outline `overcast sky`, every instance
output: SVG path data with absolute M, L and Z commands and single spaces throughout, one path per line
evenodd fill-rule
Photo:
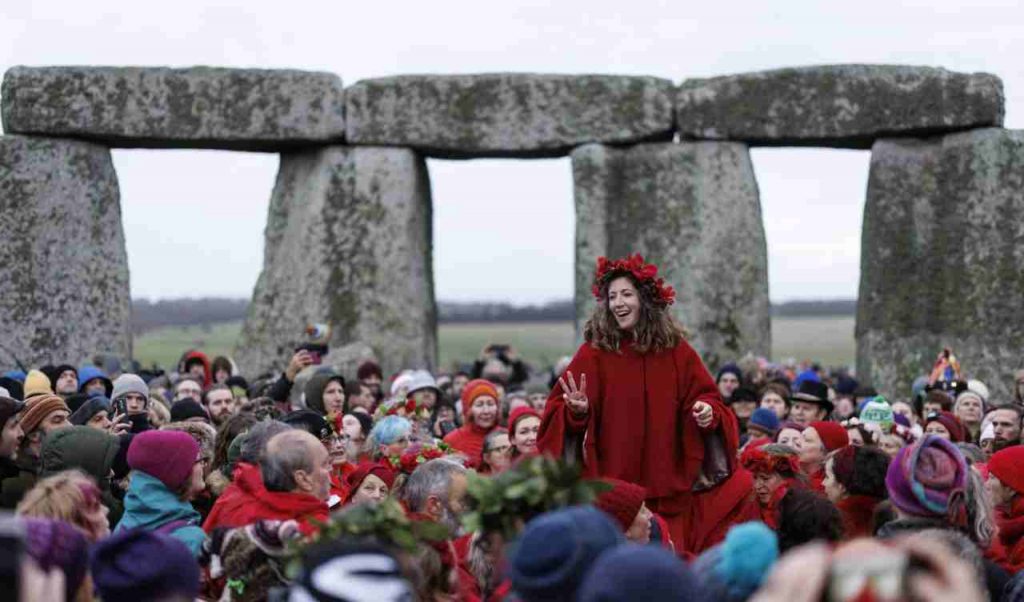
M 1024 104 L 1024 11 L 1018 2 L 758 2 L 542 1 L 318 2 L 250 0 L 236 3 L 188 0 L 165 3 L 92 1 L 6 2 L 0 13 L 0 69 L 18 64 L 199 65 L 325 70 L 339 73 L 347 85 L 363 78 L 406 73 L 464 73 L 501 71 L 656 75 L 674 80 L 796 65 L 855 62 L 942 66 L 953 70 L 993 72 L 1003 78 L 1007 99 L 1007 127 L 1020 127 Z M 262 232 L 278 161 L 275 155 L 201 151 L 123 151 L 113 153 L 120 181 L 133 296 L 152 298 L 213 295 L 249 297 L 262 265 Z M 438 299 L 536 302 L 572 296 L 573 226 L 570 163 L 563 159 L 535 161 L 429 161 L 435 207 L 435 273 Z M 860 231 L 869 157 L 867 151 L 760 149 L 752 151 L 767 232 L 772 300 L 855 297 L 859 275 Z

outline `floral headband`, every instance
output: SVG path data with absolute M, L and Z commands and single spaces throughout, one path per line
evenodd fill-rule
M 602 300 L 601 289 L 612 274 L 628 273 L 636 280 L 638 287 L 649 287 L 652 291 L 655 304 L 662 306 L 670 306 L 675 302 L 676 293 L 673 287 L 665 284 L 664 279 L 657 277 L 658 269 L 656 265 L 645 263 L 641 254 L 635 254 L 625 258 L 613 260 L 603 257 L 598 258 L 592 291 L 595 298 Z
M 800 470 L 797 456 L 793 454 L 769 454 L 760 447 L 746 449 L 741 456 L 741 463 L 744 468 L 752 473 L 776 473 L 784 475 L 792 475 L 799 474 Z

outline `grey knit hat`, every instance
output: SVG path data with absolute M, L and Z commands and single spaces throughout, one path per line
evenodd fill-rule
M 113 391 L 110 399 L 115 402 L 129 393 L 137 393 L 145 398 L 148 408 L 149 396 L 149 388 L 140 376 L 134 374 L 126 373 L 118 377 L 113 384 Z

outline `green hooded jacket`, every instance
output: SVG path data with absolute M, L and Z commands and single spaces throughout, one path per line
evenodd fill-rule
M 49 433 L 43 440 L 41 454 L 41 463 L 40 478 L 44 478 L 65 470 L 78 469 L 92 477 L 101 488 L 103 502 L 110 509 L 109 518 L 111 525 L 116 524 L 123 512 L 122 503 L 111 495 L 109 488 L 109 480 L 114 461 L 119 449 L 119 441 L 117 437 L 102 430 L 87 426 L 70 426 Z

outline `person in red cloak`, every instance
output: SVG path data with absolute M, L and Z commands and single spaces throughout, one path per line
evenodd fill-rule
M 598 303 L 584 330 L 584 341 L 547 400 L 538 438 L 539 451 L 580 464 L 587 478 L 616 478 L 646 488 L 648 508 L 665 518 L 678 551 L 696 553 L 720 540 L 750 491 L 750 476 L 735 472 L 739 433 L 735 416 L 723 403 L 715 382 L 693 348 L 685 340 L 685 332 L 669 311 L 676 292 L 657 277 L 657 268 L 636 255 L 616 261 L 599 258 L 593 288 Z
M 778 530 L 778 505 L 787 492 L 794 487 L 803 488 L 803 484 L 797 452 L 788 446 L 773 443 L 759 444 L 755 441 L 745 449 L 740 459 L 743 469 L 753 475 L 753 488 L 749 502 L 751 513 L 750 519 L 760 520 L 773 530 Z
M 491 430 L 498 426 L 499 414 L 499 395 L 495 386 L 489 381 L 482 379 L 476 379 L 469 382 L 464 386 L 461 397 L 463 406 L 464 424 L 458 429 L 450 433 L 444 438 L 444 442 L 468 458 L 474 466 L 479 462 L 484 443 L 484 439 Z

